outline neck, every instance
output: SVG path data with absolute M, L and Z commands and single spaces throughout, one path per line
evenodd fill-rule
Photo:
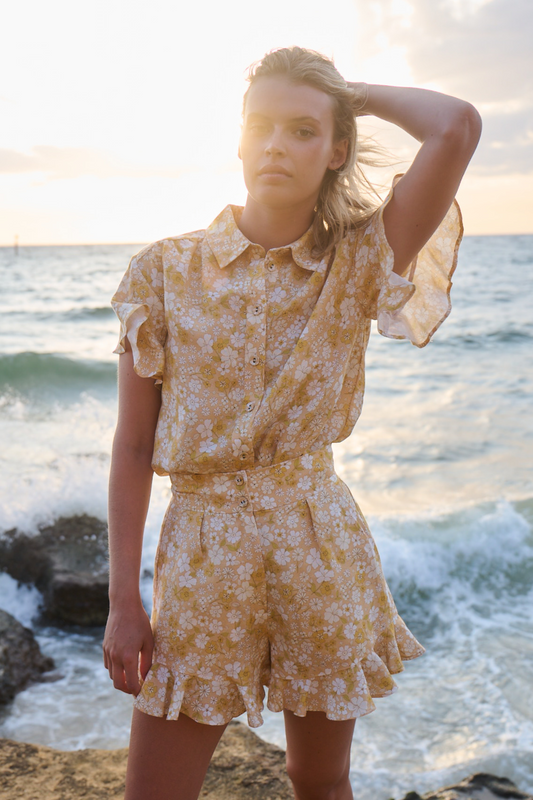
M 248 195 L 245 207 L 237 226 L 250 242 L 261 245 L 267 251 L 273 248 L 286 246 L 297 240 L 309 229 L 314 217 L 314 208 L 310 208 L 308 203 L 301 207 L 293 207 L 289 209 L 268 207 L 258 204 Z

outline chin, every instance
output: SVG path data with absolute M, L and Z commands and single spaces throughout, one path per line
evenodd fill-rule
M 293 194 L 284 190 L 284 187 L 274 186 L 262 187 L 258 190 L 247 191 L 257 205 L 266 206 L 270 208 L 290 208 L 298 205 L 302 202 L 302 198 L 297 197 Z

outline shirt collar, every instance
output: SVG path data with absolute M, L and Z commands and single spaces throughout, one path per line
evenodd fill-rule
M 239 206 L 227 205 L 207 229 L 206 235 L 209 245 L 220 267 L 225 268 L 231 263 L 249 247 L 253 245 L 244 235 L 238 227 L 236 220 L 240 219 L 243 209 Z M 284 250 L 291 250 L 293 259 L 297 265 L 308 270 L 316 271 L 322 261 L 312 256 L 312 251 L 314 240 L 311 227 L 296 241 L 286 246 L 273 249 L 269 252 L 280 252 Z

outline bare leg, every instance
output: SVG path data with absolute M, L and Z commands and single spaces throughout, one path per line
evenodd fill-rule
M 327 720 L 325 712 L 307 712 L 306 717 L 297 717 L 290 711 L 284 710 L 287 745 L 287 770 L 295 791 L 295 800 L 353 800 L 353 794 L 349 780 L 350 751 L 355 723 L 355 719 L 340 721 Z
M 127 769 L 125 800 L 197 800 L 211 758 L 226 725 L 213 726 L 196 722 L 181 712 L 178 719 L 172 721 L 148 715 L 134 708 Z

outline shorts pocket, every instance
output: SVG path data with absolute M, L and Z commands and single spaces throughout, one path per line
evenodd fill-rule
M 199 502 L 198 498 L 185 494 L 174 494 L 165 515 L 162 525 L 156 560 L 156 569 L 159 560 L 166 555 L 173 557 L 188 557 L 196 561 L 205 556 L 204 520 L 205 514 L 203 503 Z

